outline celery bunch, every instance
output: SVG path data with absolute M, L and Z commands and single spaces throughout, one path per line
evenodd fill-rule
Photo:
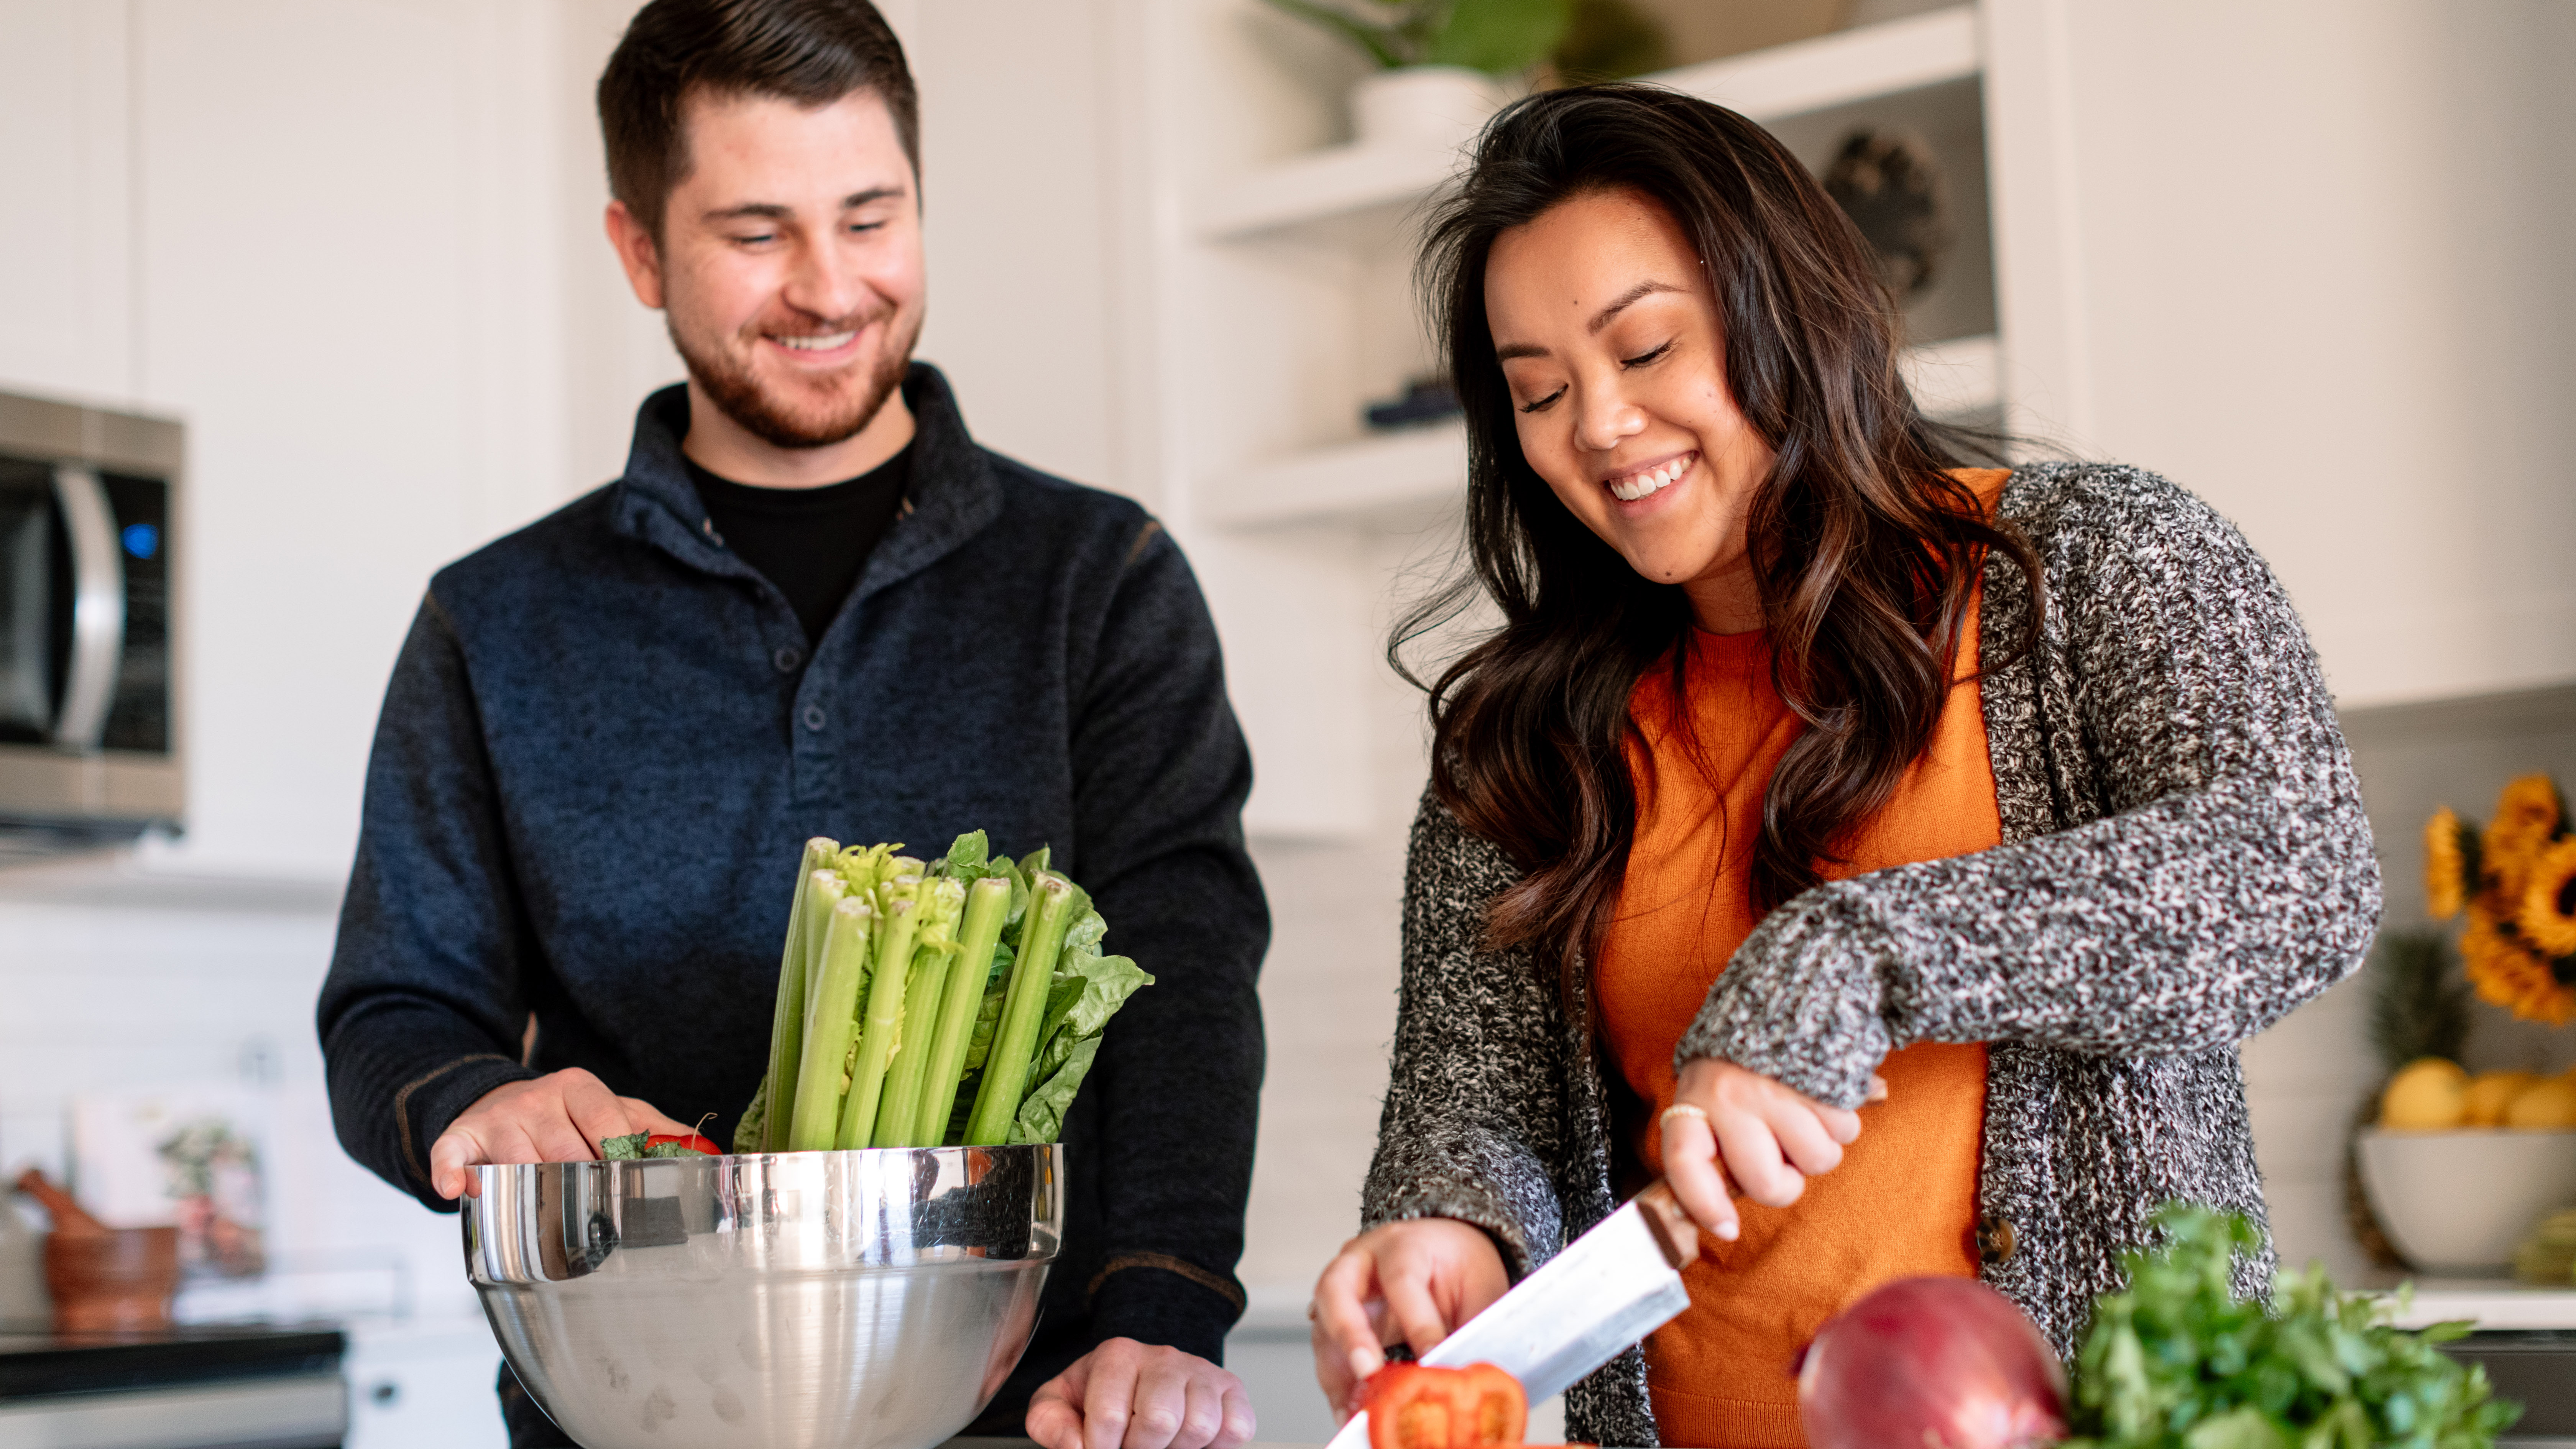
M 788 922 L 767 1073 L 735 1133 L 736 1153 L 1052 1142 L 1095 1056 L 1105 1023 L 1134 990 L 1154 981 L 1131 960 L 1101 953 L 1107 926 L 1078 885 L 1049 868 L 1045 848 L 1019 861 L 991 856 L 985 834 L 965 834 L 935 863 L 899 855 L 900 846 L 847 847 L 820 837 L 807 843 Z

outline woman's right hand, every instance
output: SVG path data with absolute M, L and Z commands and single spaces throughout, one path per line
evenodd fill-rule
M 1500 1297 L 1511 1285 L 1500 1252 L 1485 1230 L 1455 1219 L 1423 1218 L 1384 1224 L 1348 1241 L 1320 1276 L 1310 1308 L 1311 1336 L 1319 1382 L 1339 1423 L 1352 1415 L 1358 1384 L 1384 1364 L 1388 1329 L 1418 1357 Z

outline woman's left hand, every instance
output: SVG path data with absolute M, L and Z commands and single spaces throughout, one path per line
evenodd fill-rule
M 1701 1057 L 1684 1065 L 1676 1085 L 1675 1108 L 1696 1107 L 1700 1115 L 1668 1109 L 1661 1123 L 1661 1151 L 1665 1180 L 1699 1227 L 1722 1240 L 1733 1241 L 1740 1233 L 1739 1214 L 1726 1187 L 1730 1176 L 1745 1197 L 1769 1207 L 1786 1207 L 1801 1197 L 1806 1179 L 1839 1166 L 1844 1148 L 1857 1139 L 1862 1126 L 1857 1112 L 1821 1104 L 1769 1078 L 1724 1060 Z M 1886 1096 L 1884 1080 L 1872 1077 L 1868 1101 Z

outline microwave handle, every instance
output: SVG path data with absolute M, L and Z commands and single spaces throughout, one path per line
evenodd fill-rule
M 72 641 L 67 682 L 52 741 L 58 748 L 94 750 L 102 743 L 122 654 L 125 629 L 125 583 L 116 530 L 106 491 L 95 471 L 75 464 L 54 469 L 54 489 L 66 523 L 74 574 Z

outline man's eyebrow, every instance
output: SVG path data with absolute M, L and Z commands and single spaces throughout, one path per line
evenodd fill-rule
M 1646 296 L 1661 292 L 1679 292 L 1686 289 L 1671 284 L 1650 279 L 1637 284 L 1601 310 L 1587 324 L 1587 334 L 1598 334 L 1623 310 Z
M 792 217 L 794 208 L 784 204 L 756 202 L 707 211 L 701 220 L 712 222 L 747 219 L 782 220 Z M 883 200 L 899 198 L 906 194 L 902 186 L 880 186 L 855 192 L 843 198 L 840 204 L 843 210 L 853 209 Z

